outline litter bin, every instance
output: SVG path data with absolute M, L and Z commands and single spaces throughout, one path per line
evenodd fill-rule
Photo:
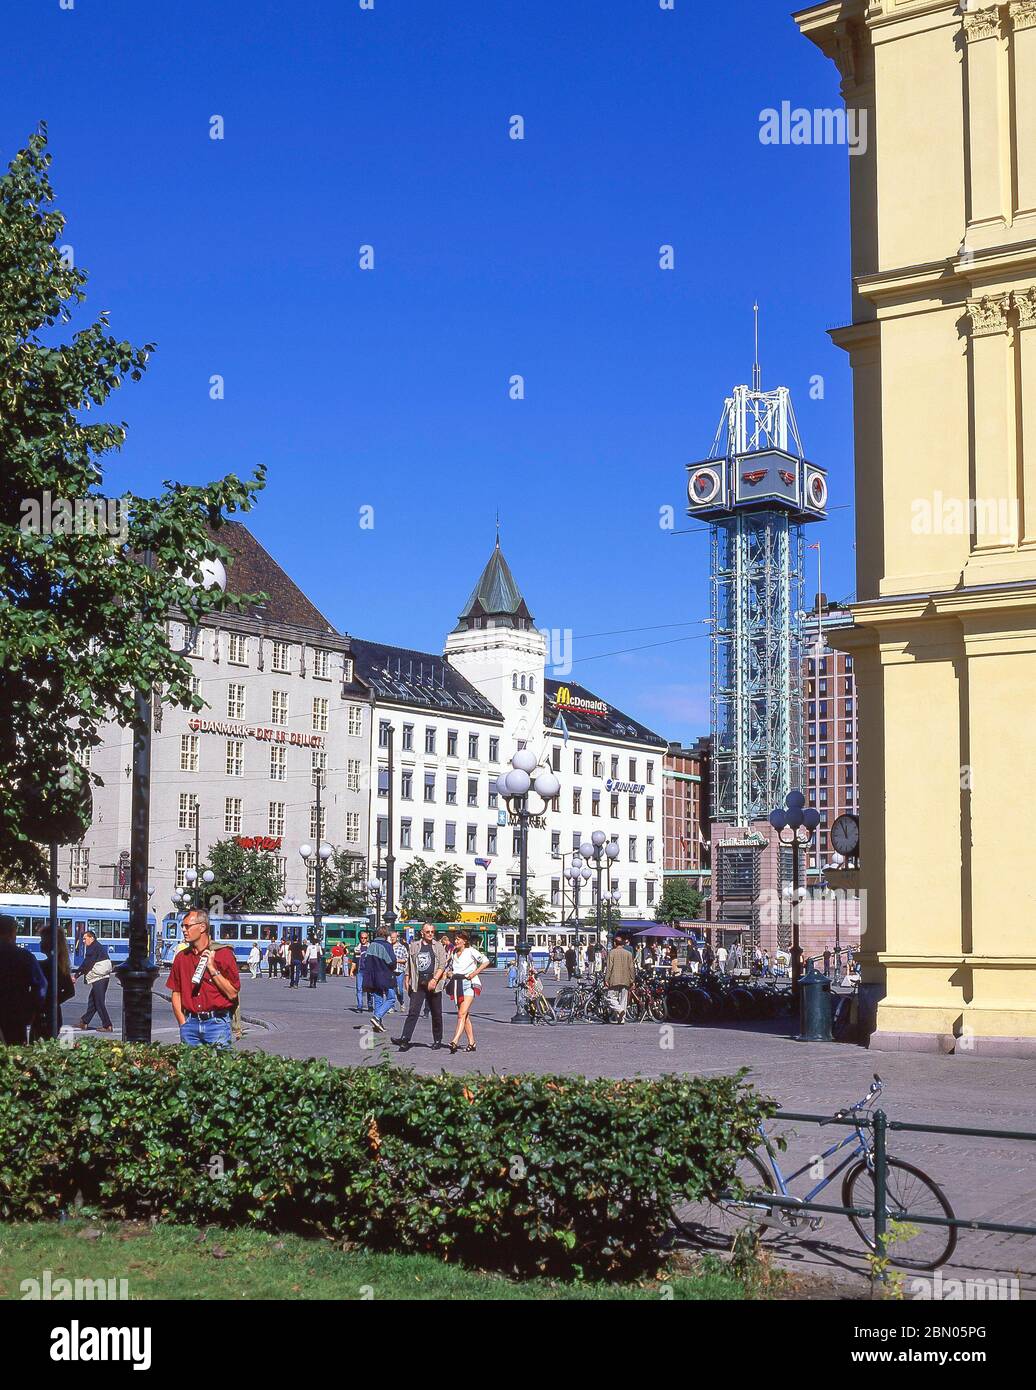
M 814 961 L 810 959 L 805 973 L 801 976 L 799 984 L 800 1012 L 800 1039 L 808 1041 L 832 1041 L 831 980 L 816 971 Z

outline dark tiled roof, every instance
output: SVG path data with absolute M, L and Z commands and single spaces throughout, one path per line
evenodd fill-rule
M 528 607 L 520 592 L 497 540 L 496 545 L 460 616 L 456 632 L 471 628 L 474 619 L 498 619 L 492 626 L 513 625 L 531 626 L 532 620 Z
M 373 690 L 379 699 L 398 704 L 417 706 L 432 711 L 501 720 L 500 712 L 479 690 L 449 664 L 442 656 L 353 638 L 351 642 L 355 679 Z
M 602 701 L 594 693 L 571 681 L 546 679 L 544 683 L 544 720 L 548 729 L 555 724 L 558 714 L 562 714 L 569 730 L 584 735 L 608 737 L 612 739 L 655 745 L 663 749 L 667 747 L 667 740 L 622 712 Z M 556 705 L 557 690 L 568 689 L 573 701 L 606 704 L 607 713 L 585 713 L 572 708 L 566 704 Z
M 263 607 L 246 609 L 247 615 L 267 622 L 299 627 L 321 633 L 336 633 L 334 627 L 318 610 L 245 526 L 239 522 L 227 521 L 214 536 L 231 553 L 231 561 L 228 567 L 228 584 L 231 591 L 244 594 L 262 592 L 269 596 Z

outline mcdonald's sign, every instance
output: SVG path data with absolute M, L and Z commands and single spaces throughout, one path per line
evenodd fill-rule
M 562 686 L 558 688 L 554 700 L 555 709 L 595 715 L 605 715 L 609 713 L 609 706 L 602 701 L 578 697 L 573 697 L 570 687 Z

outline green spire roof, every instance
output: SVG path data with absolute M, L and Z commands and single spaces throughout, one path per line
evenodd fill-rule
M 499 627 L 530 628 L 532 619 L 527 605 L 519 590 L 497 540 L 493 552 L 461 613 L 456 631 L 464 631 L 479 627 Z

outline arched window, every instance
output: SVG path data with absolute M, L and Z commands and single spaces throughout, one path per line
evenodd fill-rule
M 530 692 L 535 691 L 535 684 L 534 677 L 530 675 L 529 678 L 529 687 Z
M 518 688 L 518 677 L 516 672 L 512 676 L 512 688 L 517 691 Z
M 526 690 L 526 679 L 525 675 L 522 675 L 520 681 L 520 686 L 521 690 Z

